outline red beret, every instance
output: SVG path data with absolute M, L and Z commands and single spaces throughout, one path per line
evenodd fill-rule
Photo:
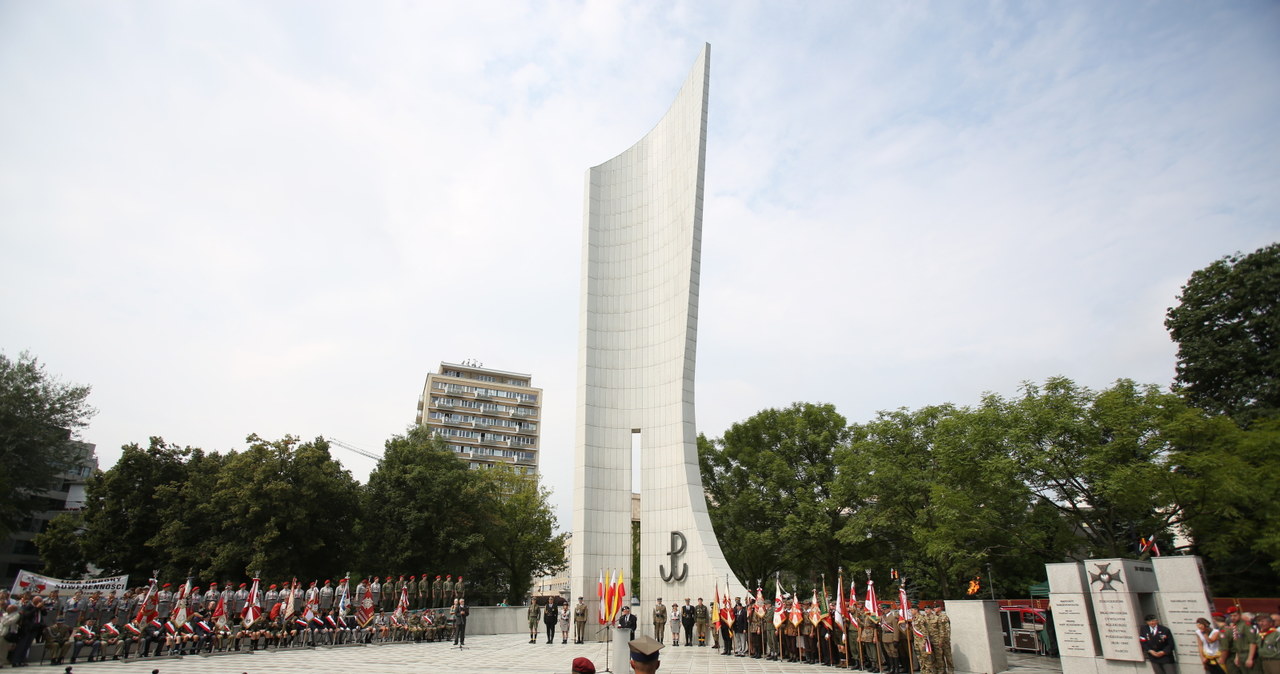
M 1220 612 L 1214 612 L 1211 614 L 1214 619 L 1225 619 L 1225 614 L 1224 614 Z
M 270 586 L 269 584 L 269 589 L 277 589 L 277 585 L 275 584 L 271 584 Z
M 1227 613 L 1229 614 L 1234 613 L 1238 613 L 1240 612 L 1239 607 L 1233 606 L 1232 606 L 1227 609 Z
M 438 575 L 436 577 L 437 580 L 441 579 L 441 577 L 442 576 Z
M 172 586 L 171 583 L 166 583 L 161 587 L 166 588 L 168 588 Z
M 584 657 L 577 657 L 572 662 L 571 671 L 575 674 L 595 674 L 596 670 L 592 661 Z
M 243 588 L 247 587 L 247 583 L 240 583 L 239 587 L 242 588 Z

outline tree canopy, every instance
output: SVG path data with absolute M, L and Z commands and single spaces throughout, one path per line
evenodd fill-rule
M 1223 258 L 1193 273 L 1182 289 L 1177 306 L 1168 309 L 1165 325 L 1178 348 L 1176 381 L 1191 404 L 1207 411 L 1230 415 L 1242 424 L 1280 414 L 1280 243 L 1275 243 L 1247 255 L 1237 254 Z

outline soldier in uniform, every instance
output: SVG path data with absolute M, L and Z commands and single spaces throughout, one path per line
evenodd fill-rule
M 899 612 L 889 604 L 882 604 L 881 635 L 881 640 L 886 667 L 881 670 L 888 674 L 899 674 L 902 670 L 899 654 L 899 633 L 898 629 L 899 619 Z
M 584 644 L 585 631 L 588 609 L 583 597 L 580 596 L 578 602 L 575 606 L 574 611 L 574 624 L 575 644 Z M 665 617 L 665 607 L 663 613 Z
M 662 604 L 662 598 L 658 597 L 653 610 L 652 620 L 655 638 L 661 643 L 663 643 L 668 615 L 666 606 Z M 583 599 L 580 597 L 580 605 Z M 586 605 L 583 605 L 584 610 Z
M 247 583 L 241 583 L 234 594 L 234 598 L 231 615 L 239 617 L 247 604 L 248 598 Z
M 160 591 L 156 593 L 157 601 L 157 608 L 158 616 L 161 621 L 167 620 L 173 611 L 174 605 L 174 595 L 170 588 L 172 587 L 171 583 L 164 583 Z
M 879 672 L 881 661 L 879 645 L 879 639 L 880 627 L 879 618 L 869 611 L 860 610 L 861 619 L 860 623 L 859 642 L 860 656 L 863 670 L 870 672 Z
M 45 642 L 46 654 L 50 659 L 50 665 L 58 665 L 62 663 L 71 637 L 71 630 L 67 625 L 64 618 L 58 618 L 53 624 L 46 627 L 43 636 Z
M 779 659 L 779 655 L 777 633 L 777 627 L 774 623 L 774 616 L 772 610 L 766 610 L 762 622 L 762 638 L 764 646 L 763 652 L 767 660 L 775 661 Z
M 935 663 L 939 674 L 951 674 L 955 671 L 952 656 L 951 631 L 950 621 L 942 604 L 937 604 L 934 608 L 934 618 L 936 626 L 937 641 L 934 645 L 935 649 Z
M 454 592 L 453 597 L 457 599 L 465 599 L 465 589 L 463 581 L 463 578 L 460 574 L 456 579 L 454 586 Z
M 789 662 L 799 662 L 797 643 L 799 633 L 797 624 L 790 619 L 791 608 L 798 604 L 798 598 L 788 598 L 784 605 L 784 618 L 781 625 L 782 641 L 782 660 Z
M 441 576 L 437 575 L 432 584 L 432 607 L 438 609 L 442 607 L 443 592 Z
M 447 574 L 442 586 L 441 605 L 452 608 L 455 604 L 454 600 L 457 598 L 453 596 L 453 587 L 452 574 Z
M 92 662 L 101 651 L 101 641 L 94 617 L 88 617 L 83 624 L 73 631 L 73 638 L 74 642 L 70 663 L 75 664 L 83 648 L 89 648 L 88 662 Z
M 757 599 L 749 610 L 747 621 L 747 655 L 754 659 L 761 659 L 763 651 L 763 632 L 764 616 L 762 602 Z
M 539 607 L 536 597 L 531 596 L 529 605 L 527 610 L 527 614 L 530 636 L 529 643 L 532 644 L 536 643 L 537 638 L 539 615 Z
M 934 623 L 930 609 L 924 603 L 920 603 L 913 619 L 914 628 L 920 634 L 915 634 L 912 639 L 915 656 L 920 668 L 920 674 L 934 674 L 935 668 L 935 662 L 932 644 L 936 637 Z
M 79 625 L 82 619 L 82 614 L 87 608 L 87 603 L 81 590 L 76 590 L 72 597 L 67 598 L 61 607 L 62 611 L 62 617 L 72 630 Z M 51 618 L 56 620 L 58 609 L 57 600 L 51 597 L 49 603 L 52 615 Z
M 710 611 L 704 603 L 703 599 L 699 596 L 698 603 L 694 608 L 695 614 L 695 622 L 697 629 L 698 647 L 704 647 L 708 644 L 706 642 L 710 620 Z
M 335 592 L 330 579 L 325 579 L 323 585 L 319 590 L 318 595 L 318 605 L 321 611 L 326 613 L 332 610 L 334 605 Z
M 379 581 L 378 577 L 374 575 L 368 587 L 368 591 L 371 595 L 372 601 L 374 606 L 377 607 L 381 606 L 381 601 L 383 590 L 382 584 Z
M 212 612 L 216 607 L 220 594 L 218 587 L 218 583 L 215 581 L 210 584 L 208 591 L 204 595 L 202 599 L 202 612 Z

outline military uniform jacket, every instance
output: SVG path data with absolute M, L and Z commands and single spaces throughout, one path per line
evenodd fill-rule
M 695 621 L 700 624 L 705 624 L 709 622 L 710 614 L 707 605 L 699 605 L 694 607 Z
M 327 611 L 332 609 L 335 592 L 331 586 L 327 585 L 319 590 L 318 598 L 320 609 Z
M 656 625 L 664 625 L 667 621 L 667 610 L 665 606 L 661 604 L 656 604 L 653 610 L 653 623 Z M 585 619 L 585 610 L 584 612 L 584 621 Z
M 587 619 L 587 607 L 585 603 L 578 603 L 574 609 L 574 623 L 585 623 Z M 664 611 L 664 617 L 665 615 L 665 609 Z

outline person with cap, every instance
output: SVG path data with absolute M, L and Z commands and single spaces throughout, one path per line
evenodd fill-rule
M 571 674 L 595 674 L 596 670 L 593 662 L 587 658 L 583 657 L 577 657 L 572 661 L 571 668 Z
M 72 631 L 65 622 L 65 618 L 59 618 L 51 625 L 46 627 L 43 635 L 46 651 L 46 656 L 50 658 L 50 665 L 58 665 L 62 663 L 70 640 Z
M 554 634 L 558 618 L 558 613 L 553 602 L 549 599 L 543 611 L 543 621 L 546 628 L 547 638 L 546 644 L 552 644 L 554 639 Z
M 529 630 L 529 643 L 532 644 L 536 643 L 537 637 L 540 608 L 536 597 L 531 595 L 529 605 L 527 610 L 527 614 Z
M 670 617 L 670 627 L 673 646 L 680 646 L 680 633 L 681 627 L 680 610 L 675 600 L 673 600 L 668 608 L 668 613 Z
M 952 674 L 955 670 L 952 654 L 952 643 L 951 624 L 943 603 L 938 602 L 933 609 L 937 635 L 937 641 L 934 645 L 936 650 L 935 661 L 939 674 Z
M 570 614 L 567 602 L 564 602 L 559 608 L 559 621 L 562 638 L 562 645 L 567 644 L 570 627 Z
M 443 607 L 442 601 L 443 597 L 442 580 L 440 575 L 437 574 L 432 584 L 432 607 L 438 609 Z
M 1257 644 L 1257 657 L 1260 661 L 1263 674 L 1280 674 L 1280 633 L 1276 628 L 1276 614 L 1259 614 L 1257 621 L 1258 625 Z
M 685 598 L 685 604 L 681 607 L 680 614 L 680 622 L 684 630 L 685 646 L 689 647 L 693 645 L 693 630 L 696 619 L 696 613 L 694 608 L 690 602 L 690 598 Z
M 667 608 L 662 602 L 662 598 L 658 596 L 653 610 L 652 621 L 655 638 L 661 643 L 663 642 L 667 620 Z
M 657 671 L 660 665 L 659 652 L 665 645 L 649 636 L 643 636 L 627 643 L 630 657 L 630 668 L 638 674 L 651 674 Z
M 695 611 L 695 621 L 697 628 L 698 646 L 703 647 L 707 646 L 707 642 L 708 630 L 711 616 L 710 611 L 704 602 L 703 598 L 699 597 L 697 605 L 694 607 Z
M 1227 674 L 1239 674 L 1239 670 L 1235 663 L 1234 632 L 1227 616 L 1229 612 L 1236 611 L 1236 607 L 1229 607 L 1228 613 L 1216 612 L 1212 613 L 1214 625 L 1219 633 L 1219 662 Z
M 628 641 L 635 641 L 635 633 L 637 626 L 637 620 L 635 616 L 631 614 L 630 606 L 623 606 L 617 620 L 617 627 L 621 630 L 629 630 L 626 634 Z
M 1172 635 L 1168 628 L 1160 624 L 1156 615 L 1149 614 L 1145 616 L 1146 627 L 1139 634 L 1142 649 L 1147 660 L 1151 662 L 1156 674 L 1176 674 L 1177 670 L 1173 654 L 1174 644 Z
M 575 644 L 584 644 L 586 620 L 587 621 L 588 608 L 582 596 L 580 596 L 577 603 L 574 608 L 574 620 Z
M 243 611 L 247 603 L 248 597 L 247 583 L 240 583 L 237 590 L 233 593 L 233 600 L 230 606 L 230 616 L 239 617 Z

